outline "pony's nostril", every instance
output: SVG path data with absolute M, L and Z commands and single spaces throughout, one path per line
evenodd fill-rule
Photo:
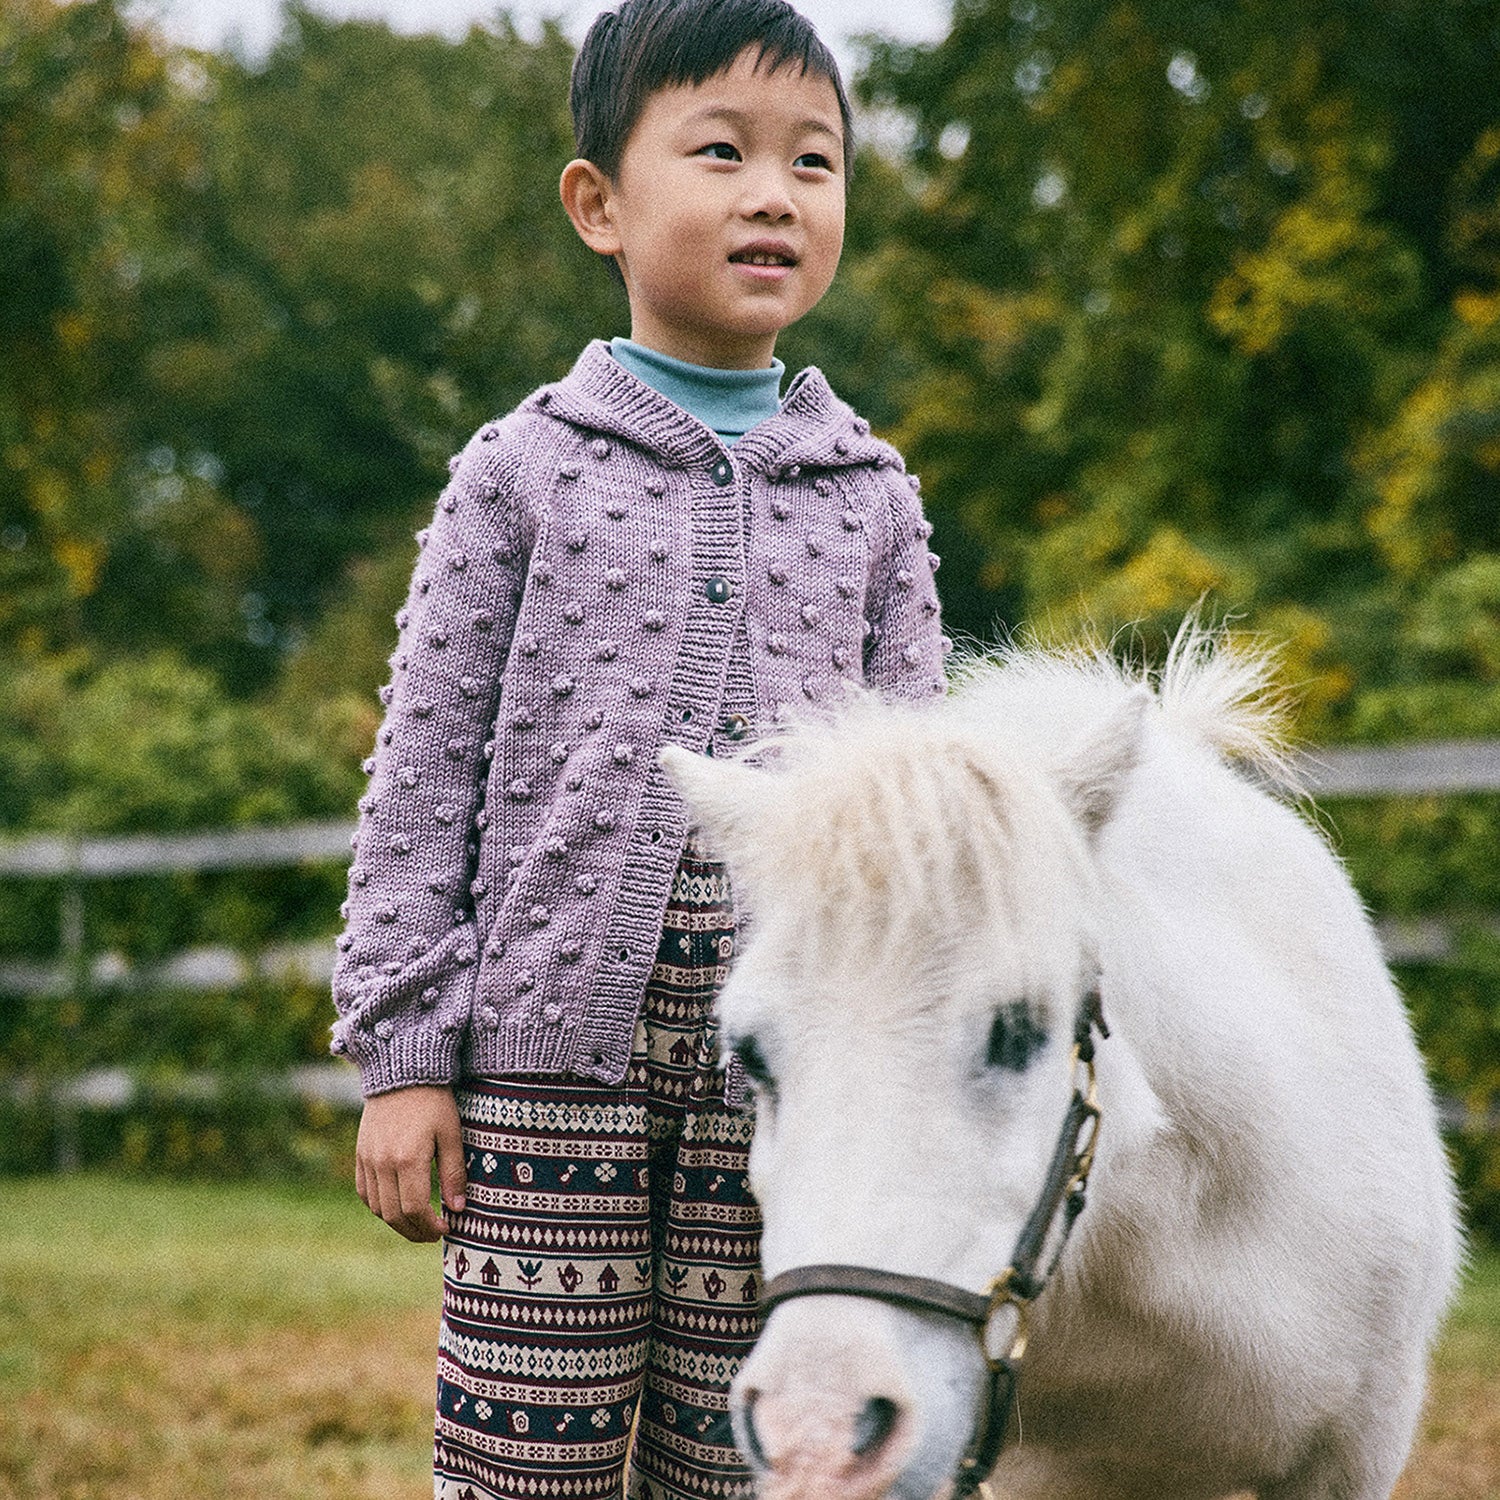
M 742 1422 L 747 1450 L 746 1455 L 755 1467 L 762 1470 L 768 1470 L 771 1466 L 763 1447 L 755 1425 L 754 1408 L 759 1392 L 751 1390 L 744 1397 Z
M 886 1442 L 895 1427 L 899 1412 L 897 1404 L 886 1397 L 873 1397 L 867 1401 L 854 1422 L 852 1449 L 855 1456 L 864 1457 L 874 1453 Z

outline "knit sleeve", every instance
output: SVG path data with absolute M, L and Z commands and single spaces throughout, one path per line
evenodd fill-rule
M 386 710 L 374 753 L 364 764 L 371 781 L 360 805 L 343 933 L 338 940 L 332 992 L 338 1014 L 331 1048 L 358 1063 L 366 1096 L 410 1085 L 452 1081 L 472 1005 L 478 955 L 471 888 L 478 835 L 485 822 L 482 801 L 503 670 L 525 574 L 525 534 L 516 497 L 517 444 L 504 425 L 482 428 L 458 458 L 429 527 L 416 535 L 421 548 L 406 602 L 396 617 L 399 633 L 391 682 L 380 691 Z
M 915 477 L 887 468 L 888 509 L 886 543 L 871 598 L 870 631 L 865 654 L 865 680 L 891 699 L 921 700 L 942 695 L 946 689 L 942 659 L 950 645 L 940 632 L 940 608 L 934 576 L 939 560 L 927 547 L 932 528 L 923 515 Z

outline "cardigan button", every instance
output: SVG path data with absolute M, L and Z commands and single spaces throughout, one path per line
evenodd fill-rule
M 730 597 L 730 586 L 726 578 L 716 576 L 708 579 L 705 584 L 705 593 L 710 602 L 717 604 L 727 602 Z
M 723 724 L 723 733 L 727 739 L 737 742 L 743 740 L 749 729 L 749 722 L 746 716 L 737 712 L 726 717 Z
M 727 485 L 733 480 L 733 468 L 727 458 L 720 458 L 710 471 L 710 477 L 715 485 L 722 487 Z

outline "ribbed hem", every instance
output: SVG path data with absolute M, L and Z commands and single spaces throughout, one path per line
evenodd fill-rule
M 350 1054 L 360 1067 L 363 1094 L 369 1097 L 407 1087 L 451 1085 L 459 1076 L 460 1030 L 435 1033 L 398 1033 L 388 1042 L 373 1038 L 357 1052 L 351 1045 Z

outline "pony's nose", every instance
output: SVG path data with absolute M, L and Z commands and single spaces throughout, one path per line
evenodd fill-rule
M 888 1397 L 875 1396 L 868 1399 L 854 1420 L 852 1450 L 856 1457 L 872 1457 L 886 1443 L 896 1427 L 900 1414 L 900 1406 Z
M 899 1467 L 895 1440 L 907 1417 L 904 1404 L 886 1395 L 870 1396 L 854 1411 L 842 1402 L 826 1404 L 818 1399 L 793 1399 L 751 1388 L 744 1391 L 739 1402 L 739 1430 L 746 1457 L 757 1472 L 758 1493 L 769 1500 L 873 1500 L 886 1492 Z

